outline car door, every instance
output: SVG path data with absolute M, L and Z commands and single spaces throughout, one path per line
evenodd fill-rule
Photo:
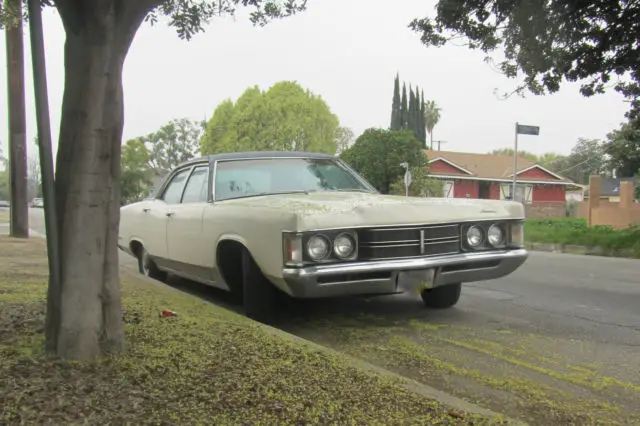
M 182 195 L 180 204 L 173 205 L 167 220 L 167 243 L 169 256 L 175 272 L 187 278 L 204 280 L 207 274 L 203 264 L 205 254 L 201 248 L 203 243 L 203 214 L 210 198 L 210 190 L 209 183 L 210 169 L 208 163 L 195 165 L 191 171 Z
M 167 226 L 168 220 L 175 208 L 180 202 L 187 178 L 191 170 L 191 166 L 186 168 L 178 169 L 171 176 L 155 198 L 144 204 L 142 208 L 144 213 L 142 226 L 145 228 L 143 244 L 149 253 L 160 267 L 169 267 L 169 257 L 167 245 Z

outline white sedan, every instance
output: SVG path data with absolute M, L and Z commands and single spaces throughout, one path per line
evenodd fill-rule
M 381 295 L 409 291 L 418 291 L 427 307 L 448 308 L 458 303 L 462 283 L 498 278 L 510 274 L 526 261 L 527 252 L 523 247 L 524 206 L 520 203 L 509 201 L 406 197 L 380 194 L 358 174 L 334 156 L 321 154 L 282 152 L 252 152 L 221 154 L 192 160 L 174 169 L 148 199 L 121 207 L 119 247 L 138 259 L 141 273 L 162 281 L 170 273 L 236 293 L 242 299 L 247 316 L 269 323 L 276 313 L 273 302 L 280 292 L 299 299 L 354 295 Z

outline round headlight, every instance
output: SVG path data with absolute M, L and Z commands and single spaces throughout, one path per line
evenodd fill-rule
M 310 258 L 316 261 L 324 259 L 329 254 L 330 246 L 329 241 L 325 237 L 316 235 L 311 237 L 308 241 L 307 246 L 307 252 Z
M 334 241 L 333 248 L 335 255 L 340 258 L 348 258 L 354 253 L 355 249 L 355 242 L 352 236 L 345 233 L 337 236 Z
M 492 246 L 496 246 L 501 244 L 503 241 L 504 237 L 504 233 L 501 227 L 497 225 L 493 224 L 489 229 L 487 234 L 487 238 L 489 242 Z
M 468 229 L 467 234 L 467 243 L 472 247 L 476 247 L 482 243 L 483 236 L 482 231 L 478 226 L 473 226 Z

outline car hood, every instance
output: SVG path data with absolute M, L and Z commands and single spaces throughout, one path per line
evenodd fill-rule
M 226 204 L 240 205 L 253 208 L 275 210 L 295 214 L 299 231 L 312 229 L 357 226 L 374 226 L 419 224 L 491 219 L 524 218 L 524 207 L 520 202 L 492 200 L 435 198 L 424 198 L 349 192 L 318 192 L 308 194 L 302 193 L 284 194 L 253 197 L 225 201 Z

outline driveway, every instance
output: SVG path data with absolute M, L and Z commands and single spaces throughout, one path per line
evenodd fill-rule
M 327 301 L 297 301 L 290 304 L 279 327 L 294 334 L 348 353 L 490 408 L 535 424 L 595 424 L 601 420 L 610 424 L 640 424 L 640 275 L 640 261 L 624 259 L 532 252 L 527 262 L 511 276 L 502 279 L 465 285 L 460 303 L 452 309 L 441 311 L 425 309 L 417 295 L 403 295 L 365 299 L 342 299 Z M 172 279 L 169 284 L 215 303 L 239 310 L 224 293 L 182 280 Z M 42 210 L 32 208 L 31 225 L 34 230 L 44 233 Z M 128 268 L 136 268 L 136 260 L 122 253 L 121 264 Z

